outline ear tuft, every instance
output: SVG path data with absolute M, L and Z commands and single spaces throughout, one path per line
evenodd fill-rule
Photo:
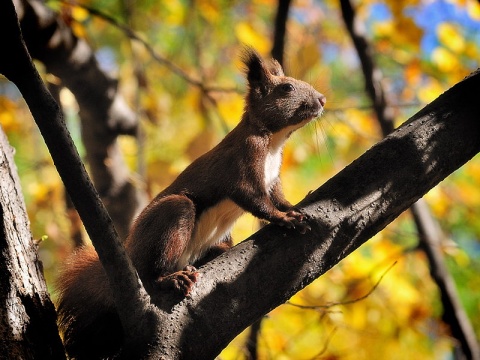
M 251 47 L 246 47 L 242 56 L 242 61 L 247 66 L 245 70 L 249 84 L 260 82 L 264 82 L 267 75 L 265 65 L 263 60 L 260 56 L 256 51 L 256 50 Z
M 272 59 L 270 62 L 269 70 L 272 75 L 277 76 L 285 76 L 284 72 L 281 65 L 280 64 L 276 59 Z

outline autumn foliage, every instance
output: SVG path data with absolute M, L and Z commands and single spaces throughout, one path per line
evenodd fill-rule
M 246 43 L 266 56 L 272 48 L 273 21 L 278 3 L 272 0 L 236 1 L 146 1 L 128 2 L 88 0 L 80 3 L 49 1 L 48 5 L 58 13 L 79 38 L 85 39 L 94 48 L 99 65 L 119 79 L 119 90 L 140 119 L 138 135 L 120 137 L 121 150 L 136 185 L 152 197 L 167 185 L 186 165 L 217 143 L 239 120 L 243 111 L 244 83 L 239 55 Z M 448 357 L 457 344 L 442 316 L 442 300 L 435 282 L 431 279 L 427 257 L 420 249 L 417 230 L 410 214 L 405 213 L 374 238 L 261 321 L 258 339 L 258 359 L 436 359 Z M 287 73 L 310 83 L 327 97 L 326 111 L 321 119 L 295 134 L 285 149 L 282 176 L 286 197 L 295 204 L 382 138 L 381 130 L 365 89 L 365 81 L 357 54 L 343 22 L 339 1 L 292 1 L 289 12 L 285 42 L 284 66 Z M 357 22 L 363 26 L 377 67 L 381 72 L 389 110 L 397 126 L 477 68 L 480 53 L 480 2 L 461 0 L 419 1 L 365 1 L 355 1 Z M 43 239 L 40 250 L 48 286 L 54 284 L 59 266 L 72 249 L 71 233 L 72 219 L 65 210 L 64 188 L 41 138 L 20 95 L 12 84 L 0 77 L 0 123 L 16 153 L 16 158 L 34 237 Z M 480 212 L 480 162 L 477 156 L 426 195 L 425 199 L 443 231 L 440 247 L 476 336 L 480 338 L 480 224 L 477 219 Z M 72 93 L 63 88 L 60 98 L 68 126 L 81 155 L 85 155 L 78 116 L 78 106 Z M 221 359 L 244 359 L 251 331 L 247 329 L 222 352 Z M 256 230 L 260 224 L 252 217 L 244 216 L 235 227 L 234 240 L 240 241 Z M 55 83 L 59 80 L 43 71 L 44 81 Z

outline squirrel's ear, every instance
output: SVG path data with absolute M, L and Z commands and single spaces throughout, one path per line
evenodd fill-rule
M 270 70 L 266 66 L 263 60 L 256 51 L 252 48 L 246 48 L 242 58 L 243 61 L 246 66 L 246 73 L 248 82 L 250 86 L 257 84 L 264 84 L 269 82 L 271 74 Z
M 276 59 L 272 59 L 270 65 L 269 70 L 272 75 L 277 76 L 285 76 L 284 72 L 281 65 L 280 64 Z

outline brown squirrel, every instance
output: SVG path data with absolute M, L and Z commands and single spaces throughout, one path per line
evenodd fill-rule
M 279 177 L 283 146 L 291 133 L 321 115 L 327 99 L 307 83 L 285 76 L 280 64 L 274 60 L 266 62 L 252 49 L 246 49 L 243 59 L 245 64 L 248 83 L 245 110 L 240 123 L 214 148 L 196 160 L 183 171 L 172 184 L 156 196 L 137 218 L 126 240 L 125 247 L 148 293 L 170 289 L 186 296 L 198 278 L 195 266 L 200 266 L 231 247 L 230 229 L 239 216 L 246 211 L 261 219 L 290 228 L 294 228 L 303 233 L 309 229 L 302 214 L 291 205 L 284 197 Z M 95 252 L 90 246 L 79 250 L 71 257 L 59 279 L 58 315 L 66 349 L 71 358 L 82 359 L 96 359 L 110 357 L 118 352 L 122 343 L 121 325 L 108 286 L 107 278 Z

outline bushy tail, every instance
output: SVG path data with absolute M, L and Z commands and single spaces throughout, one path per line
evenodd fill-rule
M 118 315 L 115 309 L 105 273 L 96 253 L 92 247 L 84 247 L 75 252 L 68 260 L 59 278 L 57 286 L 58 294 L 57 308 L 59 328 L 63 335 L 65 348 L 70 358 L 79 360 L 86 359 L 103 359 L 113 357 L 120 349 L 123 337 L 122 329 Z

